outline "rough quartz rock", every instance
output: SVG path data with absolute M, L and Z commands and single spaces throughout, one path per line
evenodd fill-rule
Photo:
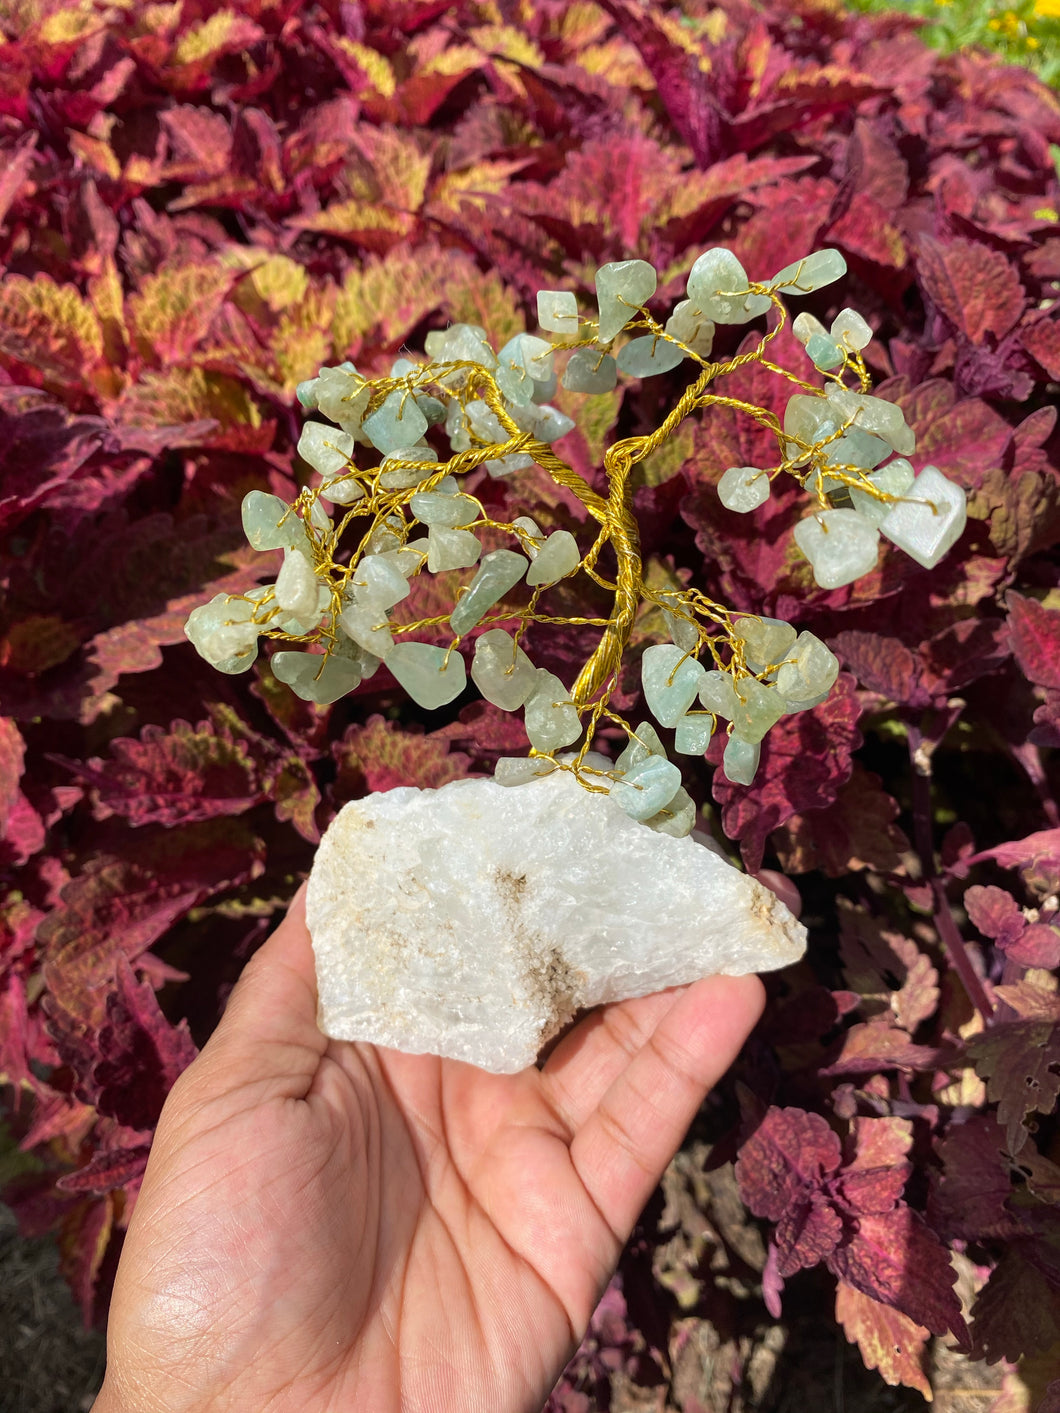
M 316 958 L 320 1029 L 335 1039 L 366 1041 L 412 1053 L 436 1054 L 472 1063 L 495 1073 L 515 1073 L 534 1063 L 540 1049 L 580 1009 L 643 995 L 717 973 L 735 975 L 785 966 L 801 957 L 806 931 L 771 892 L 690 837 L 677 838 L 643 827 L 606 796 L 586 792 L 568 773 L 555 772 L 511 789 L 490 780 L 461 780 L 432 791 L 404 787 L 351 802 L 340 812 L 319 846 L 308 885 L 307 916 Z

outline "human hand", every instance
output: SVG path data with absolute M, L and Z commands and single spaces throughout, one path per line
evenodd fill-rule
M 540 1068 L 500 1077 L 462 1063 L 327 1039 L 317 1030 L 315 978 L 302 889 L 278 929 L 248 964 L 214 1036 L 178 1081 L 165 1105 L 117 1273 L 109 1326 L 107 1376 L 94 1413 L 264 1413 L 331 1413 L 537 1413 L 580 1339 L 631 1229 L 708 1091 L 728 1068 L 762 1009 L 763 991 L 757 977 L 715 979 L 599 1009 L 574 1026 Z

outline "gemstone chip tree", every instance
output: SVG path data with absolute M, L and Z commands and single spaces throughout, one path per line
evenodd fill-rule
M 277 579 L 242 595 L 219 595 L 190 614 L 185 632 L 201 655 L 225 674 L 248 670 L 263 636 L 281 644 L 270 661 L 275 675 L 306 701 L 333 702 L 385 666 L 421 708 L 445 707 L 471 684 L 500 710 L 522 713 L 531 753 L 499 761 L 494 778 L 512 786 L 554 770 L 570 772 L 591 792 L 608 792 L 629 816 L 667 834 L 690 833 L 696 812 L 655 726 L 671 732 L 677 756 L 701 757 L 715 732 L 726 736 L 722 769 L 735 783 L 753 782 L 763 740 L 781 717 L 811 708 L 829 695 L 839 662 L 822 641 L 782 620 L 734 613 L 696 589 L 653 589 L 644 580 L 633 520 L 631 471 L 660 444 L 659 432 L 622 439 L 603 454 L 607 494 L 594 490 L 553 448 L 575 424 L 549 401 L 560 380 L 569 392 L 594 394 L 612 389 L 619 374 L 642 379 L 685 369 L 685 390 L 659 429 L 671 437 L 683 421 L 721 403 L 751 416 L 777 438 L 776 465 L 723 469 L 717 490 L 727 509 L 747 514 L 766 502 L 778 475 L 794 476 L 813 503 L 794 535 L 822 588 L 840 588 L 874 568 L 883 538 L 930 570 L 957 541 L 965 524 L 964 492 L 933 466 L 912 467 L 915 437 L 898 406 L 872 396 L 862 353 L 873 333 L 859 313 L 843 308 L 828 328 L 804 312 L 792 324 L 822 384 L 773 364 L 768 348 L 789 318 L 785 301 L 833 283 L 846 273 L 840 252 L 825 249 L 791 263 L 767 281 L 751 281 L 732 252 L 715 247 L 694 260 L 683 296 L 669 312 L 655 309 L 658 278 L 650 263 L 635 259 L 605 264 L 595 273 L 596 311 L 582 311 L 572 291 L 541 290 L 536 300 L 541 334 L 519 333 L 495 351 L 481 327 L 460 323 L 426 336 L 426 362 L 400 357 L 387 376 L 365 378 L 351 362 L 323 369 L 296 389 L 308 416 L 297 450 L 319 479 L 290 502 L 262 491 L 250 491 L 243 504 L 243 526 L 252 548 L 285 553 Z M 528 515 L 499 522 L 467 487 L 470 472 L 506 479 L 535 464 L 581 501 L 597 534 L 585 547 L 566 529 L 545 534 Z M 655 722 L 629 723 L 610 704 L 638 608 L 646 601 L 661 610 L 671 641 L 648 647 L 641 660 L 644 700 Z M 569 684 L 533 663 L 531 640 L 552 624 L 576 624 L 598 630 L 597 645 Z M 782 417 L 714 390 L 716 383 L 751 358 L 795 386 Z M 468 571 L 447 614 L 418 620 L 407 611 L 412 580 L 451 571 Z M 582 576 L 614 595 L 609 617 L 566 617 L 549 601 L 552 588 Z M 710 362 L 716 326 L 747 324 L 775 307 L 778 316 L 753 351 L 728 361 Z M 602 721 L 621 727 L 629 743 L 614 762 L 591 747 Z M 614 557 L 613 579 L 596 568 L 605 545 Z

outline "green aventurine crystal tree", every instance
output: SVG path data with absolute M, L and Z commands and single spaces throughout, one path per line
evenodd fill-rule
M 755 419 L 777 438 L 776 465 L 728 467 L 717 486 L 723 505 L 743 513 L 761 506 L 781 473 L 796 477 L 814 504 L 794 532 L 820 586 L 831 589 L 853 582 L 876 566 L 881 534 L 929 569 L 955 544 L 965 524 L 965 492 L 929 465 L 917 477 L 907 459 L 916 441 L 898 406 L 872 396 L 862 352 L 872 332 L 860 314 L 844 308 L 827 329 L 803 312 L 792 327 L 824 382 L 817 385 L 769 360 L 769 346 L 787 322 L 784 296 L 805 295 L 843 277 L 847 265 L 838 250 L 824 249 L 792 262 L 766 282 L 750 281 L 732 251 L 715 247 L 698 256 L 688 275 L 686 295 L 661 323 L 648 307 L 658 287 L 656 270 L 639 258 L 605 264 L 596 272 L 597 317 L 584 318 L 570 292 L 543 290 L 538 293 L 538 323 L 553 341 L 520 332 L 495 353 L 481 327 L 462 323 L 426 336 L 427 363 L 397 358 L 388 377 L 365 379 L 351 362 L 325 368 L 297 389 L 302 405 L 329 420 L 306 422 L 297 450 L 321 478 L 290 503 L 259 490 L 245 496 L 242 521 L 251 547 L 285 550 L 277 581 L 241 595 L 220 595 L 191 613 L 185 631 L 201 655 L 223 673 L 245 672 L 257 657 L 259 635 L 292 644 L 272 657 L 272 672 L 303 699 L 331 704 L 384 663 L 415 703 L 430 710 L 454 701 L 468 682 L 461 642 L 477 628 L 470 675 L 484 698 L 506 712 L 522 709 L 531 754 L 499 760 L 495 779 L 513 785 L 555 768 L 572 771 L 588 790 L 610 791 L 629 815 L 671 835 L 690 833 L 696 809 L 651 722 L 632 727 L 610 704 L 637 611 L 645 601 L 662 609 L 672 642 L 648 647 L 641 658 L 644 698 L 658 725 L 673 730 L 675 753 L 702 756 L 721 720 L 727 733 L 722 769 L 731 781 L 750 785 L 758 766 L 761 741 L 780 718 L 824 701 L 838 676 L 838 659 L 818 638 L 783 620 L 736 614 L 696 589 L 653 589 L 644 582 L 630 473 L 695 414 L 723 405 Z M 567 353 L 562 386 L 575 393 L 607 393 L 620 375 L 644 379 L 691 362 L 696 375 L 653 432 L 616 441 L 603 455 L 607 494 L 599 494 L 552 447 L 576 424 L 553 405 L 559 353 Z M 536 463 L 579 500 L 599 528 L 586 548 L 564 529 L 545 536 L 529 516 L 498 522 L 460 480 L 483 464 L 491 477 L 514 476 Z M 532 663 L 521 644 L 529 624 L 581 625 L 601 629 L 596 646 L 570 686 Z M 783 417 L 712 388 L 724 376 L 752 360 L 796 386 Z M 472 568 L 449 613 L 405 621 L 392 616 L 417 575 Z M 549 614 L 548 590 L 581 574 L 614 597 L 607 617 Z M 719 363 L 710 360 L 715 324 L 746 324 L 774 309 L 778 312 L 756 347 Z M 619 725 L 630 740 L 615 762 L 590 749 L 602 718 Z

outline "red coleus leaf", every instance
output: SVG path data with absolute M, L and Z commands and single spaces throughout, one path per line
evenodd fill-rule
M 988 333 L 1000 338 L 1014 327 L 1028 300 L 1016 269 L 1007 257 L 985 245 L 959 237 L 945 244 L 923 235 L 918 244 L 917 273 L 925 293 L 953 327 L 962 331 L 975 343 L 981 343 Z
M 832 804 L 826 808 L 792 816 L 773 836 L 773 842 L 786 873 L 801 873 L 819 869 L 832 877 L 865 869 L 886 874 L 897 869 L 909 842 L 895 822 L 900 812 L 899 805 L 882 787 L 879 777 L 866 771 L 855 761 L 850 779 L 840 787 Z
M 1020 667 L 1031 682 L 1050 689 L 1060 689 L 1060 611 L 1046 608 L 1036 600 L 1010 590 L 1007 600 L 1012 648 Z
M 207 721 L 195 727 L 179 719 L 167 729 L 151 725 L 144 726 L 140 739 L 119 738 L 109 742 L 111 761 L 91 760 L 84 766 L 72 761 L 64 762 L 93 787 L 94 813 L 99 820 L 118 813 L 135 825 L 154 823 L 173 825 L 229 814 L 241 814 L 264 797 L 245 743 Z
M 1027 924 L 1027 920 L 1012 896 L 1004 890 L 994 886 L 973 886 L 966 890 L 964 897 L 964 905 L 970 919 L 979 931 L 1006 949 L 1021 936 Z
M 1054 381 L 1060 380 L 1060 321 L 1052 317 L 1035 319 L 1022 325 L 1019 332 L 1023 345 L 1031 355 L 1042 367 L 1049 378 Z
M 962 1341 L 967 1338 L 960 1302 L 953 1288 L 957 1275 L 949 1260 L 949 1253 L 920 1216 L 904 1204 L 885 1214 L 860 1215 L 853 1235 L 832 1252 L 828 1264 L 835 1274 L 859 1291 L 896 1309 L 918 1324 L 939 1335 L 951 1332 Z
M 841 950 L 844 975 L 849 986 L 861 995 L 865 1012 L 894 1018 L 904 1031 L 910 1032 L 936 1012 L 939 996 L 939 974 L 929 957 L 909 938 L 891 929 L 864 909 L 840 901 Z
M 94 1039 L 90 1067 L 81 1085 L 99 1112 L 134 1130 L 146 1130 L 155 1127 L 164 1102 L 177 1077 L 194 1059 L 198 1051 L 183 1020 L 175 1027 L 163 1016 L 149 981 L 139 984 L 125 955 L 118 956 L 114 989 L 106 999 L 106 1019 Z
M 262 871 L 263 844 L 240 821 L 219 819 L 183 826 L 179 831 L 150 827 L 122 839 L 122 855 L 101 854 L 88 861 L 79 875 L 63 888 L 59 904 L 46 916 L 39 929 L 47 987 L 62 1009 L 88 1024 L 102 1021 L 105 994 L 119 952 L 133 962 L 179 918 L 204 898 L 250 880 Z
M 78 1193 L 104 1194 L 114 1189 L 137 1183 L 142 1178 L 150 1151 L 150 1144 L 139 1144 L 111 1151 L 103 1150 L 96 1153 L 85 1166 L 58 1179 L 57 1185 L 62 1191 Z
M 852 1121 L 851 1139 L 855 1155 L 846 1162 L 837 1179 L 836 1190 L 849 1209 L 862 1213 L 877 1214 L 892 1211 L 899 1200 L 912 1167 L 906 1156 L 912 1144 L 912 1124 L 908 1120 L 894 1117 L 880 1118 L 855 1117 Z
M 399 726 L 375 714 L 364 726 L 350 726 L 344 737 L 332 747 L 340 771 L 335 786 L 336 797 L 342 801 L 370 792 L 385 791 L 396 787 L 413 785 L 422 788 L 435 788 L 466 775 L 467 757 L 461 752 L 451 752 L 448 742 Z
M 114 1228 L 115 1206 L 113 1197 L 109 1195 L 102 1199 L 84 1198 L 70 1208 L 61 1220 L 58 1230 L 58 1244 L 61 1268 L 80 1307 L 85 1325 L 89 1328 L 95 1322 L 97 1295 L 97 1287 L 105 1254 Z
M 841 1279 L 837 1285 L 835 1314 L 849 1341 L 857 1344 L 866 1367 L 878 1370 L 885 1382 L 892 1386 L 901 1385 L 915 1389 L 930 1399 L 933 1393 L 925 1371 L 925 1359 L 930 1331 L 898 1310 L 873 1298 Z
M 837 1058 L 820 1071 L 825 1075 L 863 1074 L 892 1069 L 924 1070 L 937 1067 L 944 1057 L 937 1048 L 913 1043 L 908 1033 L 883 1021 L 874 1021 L 866 1024 L 855 1025 L 843 1036 Z
M 1010 841 L 973 855 L 962 861 L 962 869 L 991 858 L 1003 868 L 1020 867 L 1025 883 L 1046 896 L 1060 891 L 1060 827 L 1037 832 L 1017 841 Z
M 998 1118 L 1005 1127 L 1009 1151 L 1016 1155 L 1030 1137 L 1024 1120 L 1031 1113 L 1050 1114 L 1055 1107 L 1060 1087 L 1060 1009 L 1052 1020 L 1023 1020 L 995 1024 L 969 1042 L 967 1048 L 977 1073 L 987 1080 L 987 1093 L 990 1100 L 998 1103 Z
M 900 639 L 875 633 L 855 631 L 843 631 L 830 640 L 829 645 L 842 661 L 856 676 L 861 685 L 895 703 L 923 707 L 930 702 L 931 696 L 924 683 L 922 667 L 917 657 Z
M 1010 1165 L 1004 1154 L 1005 1134 L 992 1113 L 972 1114 L 964 1123 L 951 1123 L 936 1149 L 943 1170 L 934 1174 L 927 1212 L 933 1228 L 945 1239 L 983 1240 L 989 1238 L 1008 1238 L 1021 1231 L 1021 1225 L 1006 1207 L 1013 1192 Z
M 19 783 L 22 776 L 25 749 L 23 740 L 17 724 L 9 718 L 0 717 L 0 837 L 5 832 L 9 817 L 21 793 Z
M 841 1163 L 840 1140 L 820 1115 L 795 1108 L 770 1108 L 761 1124 L 742 1147 L 735 1170 L 741 1193 L 752 1211 L 779 1224 L 774 1237 L 777 1272 L 784 1279 L 804 1267 L 818 1264 L 834 1249 L 842 1234 L 842 1220 L 824 1188 Z
M 1060 1289 L 1048 1279 L 1033 1259 L 1034 1250 L 1031 1241 L 1011 1242 L 1003 1251 L 997 1265 L 977 1297 L 971 1312 L 974 1356 L 992 1363 L 1002 1358 L 1015 1362 L 1024 1355 L 1054 1345 L 1060 1321 Z
M 765 739 L 758 777 L 749 788 L 731 783 L 720 770 L 715 771 L 712 789 L 722 812 L 722 828 L 730 838 L 739 839 L 746 867 L 753 873 L 760 867 L 768 834 L 796 814 L 825 807 L 832 802 L 852 771 L 852 754 L 862 739 L 856 725 L 861 711 L 850 674 L 842 674 L 827 700 L 813 709 L 782 718 Z M 717 740 L 711 748 L 716 755 L 723 743 Z

